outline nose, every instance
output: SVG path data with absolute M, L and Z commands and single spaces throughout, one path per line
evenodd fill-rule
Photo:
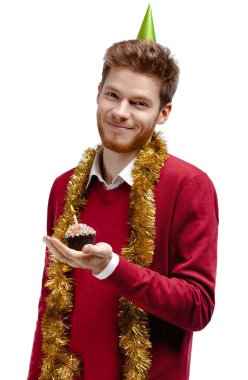
M 125 100 L 121 100 L 116 104 L 113 110 L 113 116 L 118 120 L 127 120 L 130 115 L 129 103 Z

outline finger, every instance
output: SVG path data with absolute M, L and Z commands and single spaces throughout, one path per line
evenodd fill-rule
M 82 255 L 81 251 L 77 251 L 70 248 L 65 245 L 59 240 L 56 238 L 52 237 L 51 240 L 56 249 L 64 256 L 68 258 L 73 260 L 76 259 L 76 260 L 79 259 Z
M 83 254 L 88 256 L 92 256 L 95 255 L 93 256 L 103 257 L 104 255 L 102 251 L 102 249 L 95 247 L 97 246 L 90 244 L 88 244 L 83 247 L 82 252 Z
M 81 251 L 77 251 L 69 248 L 56 238 L 52 237 L 51 240 L 54 245 L 56 249 L 56 250 L 60 256 L 58 257 L 61 261 L 65 262 L 71 266 L 75 268 L 81 267 L 88 268 L 88 263 L 90 262 L 89 257 L 93 255 L 86 255 Z M 86 259 L 86 261 L 84 261 L 84 260 L 84 255 Z
M 47 236 L 46 235 L 43 239 L 43 241 L 46 245 L 48 249 L 52 254 L 56 254 L 56 248 L 55 248 L 53 243 L 51 239 L 51 237 Z
M 55 246 L 53 241 L 50 236 L 45 236 L 43 239 L 43 241 L 46 245 L 50 253 L 55 256 L 58 260 L 63 262 L 71 266 L 73 266 L 73 262 L 62 254 Z
M 88 255 L 92 254 L 90 255 L 94 254 L 94 245 L 90 244 L 85 244 L 82 249 L 82 253 L 85 254 L 90 254 Z
M 110 245 L 106 243 L 98 243 L 94 245 L 90 244 L 85 245 L 82 250 L 83 253 L 88 254 L 95 255 L 99 257 L 103 257 L 107 254 L 113 251 Z

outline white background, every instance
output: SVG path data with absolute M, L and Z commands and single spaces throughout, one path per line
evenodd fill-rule
M 1 234 L 1 343 L 2 347 L 0 377 L 6 379 L 26 379 L 37 313 L 37 309 L 44 255 L 42 237 L 45 233 L 47 201 L 51 185 L 55 177 L 77 164 L 84 149 L 99 142 L 95 121 L 97 85 L 100 79 L 103 53 L 112 42 L 136 37 L 148 4 L 145 0 L 68 1 L 2 0 L 0 4 L 0 72 Z M 203 331 L 194 335 L 190 380 L 248 379 L 247 364 L 247 245 L 247 144 L 244 131 L 248 128 L 247 117 L 247 14 L 244 1 L 214 0 L 183 0 L 163 1 L 153 0 L 152 5 L 157 41 L 170 47 L 179 62 L 181 70 L 181 79 L 170 120 L 163 128 L 170 152 L 198 166 L 208 173 L 215 184 L 219 196 L 220 220 L 218 275 L 216 294 L 217 302 L 215 312 L 211 322 Z

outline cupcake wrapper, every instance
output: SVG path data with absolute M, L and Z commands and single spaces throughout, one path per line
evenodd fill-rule
M 68 247 L 75 250 L 80 251 L 81 251 L 84 245 L 87 244 L 94 244 L 95 240 L 95 236 L 91 236 L 93 235 L 89 236 L 78 236 L 66 238 Z

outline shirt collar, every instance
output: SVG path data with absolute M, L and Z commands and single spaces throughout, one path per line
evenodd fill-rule
M 106 189 L 110 190 L 114 189 L 118 187 L 123 183 L 126 182 L 128 185 L 133 186 L 132 169 L 134 164 L 135 158 L 125 167 L 122 170 L 113 180 L 111 184 L 108 185 L 105 181 L 102 176 L 101 169 L 101 164 L 103 152 L 103 148 L 100 148 L 96 154 L 90 173 L 88 182 L 86 187 L 88 187 L 90 183 L 93 176 L 96 176 L 99 180 L 99 181 L 103 183 L 106 188 Z

